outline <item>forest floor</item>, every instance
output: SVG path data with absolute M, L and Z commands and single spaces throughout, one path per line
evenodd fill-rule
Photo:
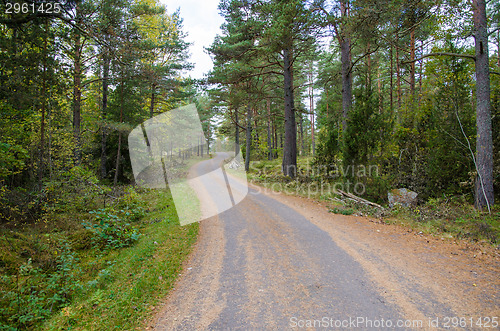
M 100 193 L 93 194 L 88 190 L 98 186 L 83 185 L 76 188 L 73 193 L 65 186 L 62 194 L 47 194 L 52 212 L 43 215 L 43 220 L 23 223 L 12 221 L 0 227 L 0 329 L 15 330 L 95 330 L 113 329 L 132 330 L 145 323 L 155 312 L 155 304 L 170 291 L 181 270 L 182 261 L 189 255 L 198 235 L 198 223 L 180 227 L 170 190 L 151 190 L 128 186 L 110 189 L 109 194 L 118 198 L 104 202 Z M 53 195 L 59 200 L 49 200 Z M 100 191 L 109 188 L 102 185 Z
M 239 204 L 230 210 L 201 222 L 199 239 L 191 257 L 184 265 L 183 274 L 172 293 L 166 299 L 162 310 L 148 327 L 163 330 L 222 329 L 230 328 L 287 329 L 302 326 L 316 328 L 333 325 L 354 319 L 358 328 L 369 329 L 368 321 L 390 320 L 393 325 L 406 322 L 406 329 L 456 328 L 477 329 L 498 326 L 500 311 L 500 278 L 500 251 L 489 243 L 461 240 L 434 232 L 427 233 L 398 224 L 389 224 L 377 218 L 342 215 L 331 213 L 331 202 L 263 190 L 261 186 L 250 185 L 250 194 Z

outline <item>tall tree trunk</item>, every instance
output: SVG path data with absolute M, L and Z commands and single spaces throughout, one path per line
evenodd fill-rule
M 150 110 L 150 118 L 153 118 L 154 116 L 154 111 L 155 99 L 155 95 L 156 85 L 154 84 L 152 84 L 151 89 Z
M 277 158 L 278 156 L 277 151 L 278 147 L 277 130 L 275 121 L 273 118 L 272 125 L 272 134 L 273 140 L 272 139 L 273 150 L 273 158 Z
M 44 42 L 43 51 L 43 61 L 42 82 L 41 99 L 42 97 L 41 110 L 40 137 L 39 157 L 38 180 L 40 190 L 42 187 L 42 182 L 44 167 L 45 133 L 45 119 L 46 105 L 47 91 L 46 84 L 47 76 L 46 78 L 47 60 L 48 55 L 47 52 L 47 47 L 48 31 L 49 27 L 46 19 L 45 30 Z
M 401 107 L 402 98 L 401 83 L 400 71 L 399 58 L 399 50 L 397 46 L 398 41 L 398 37 L 396 34 L 396 78 L 397 98 L 397 105 L 399 110 Z
M 29 93 L 23 83 L 23 65 L 20 59 L 20 52 L 22 52 L 25 47 L 18 47 L 23 44 L 22 38 L 19 37 L 19 33 L 20 27 L 13 27 L 12 31 L 11 46 L 11 51 L 14 59 L 13 63 L 13 83 L 11 89 L 14 93 L 9 93 L 8 98 L 9 98 L 9 102 L 15 109 L 20 110 L 24 108 L 29 98 L 28 95 Z
M 392 116 L 393 108 L 393 47 L 391 43 L 390 50 L 390 110 Z
M 310 114 L 311 126 L 311 140 L 312 154 L 314 157 L 315 153 L 315 128 L 314 107 L 314 90 L 312 85 L 313 83 L 313 78 L 312 67 L 311 65 L 311 69 L 310 76 L 309 74 L 310 79 L 309 83 L 311 84 L 309 87 L 309 96 L 310 110 L 311 116 Z
M 272 152 L 271 137 L 271 104 L 269 96 L 267 99 L 267 110 L 268 114 L 267 125 L 267 136 L 268 156 L 268 160 L 272 160 L 273 158 Z
M 257 114 L 256 110 L 252 109 L 253 113 L 254 112 L 253 116 L 254 120 L 254 127 L 255 129 L 254 134 L 255 134 L 254 138 L 256 142 L 259 142 L 259 133 L 257 119 Z
M 206 141 L 207 145 L 206 154 L 208 156 L 210 152 L 210 145 L 211 143 L 210 134 L 207 134 Z M 207 126 L 207 133 L 210 133 L 210 123 L 208 123 Z
M 119 172 L 120 162 L 121 156 L 122 134 L 122 133 L 119 129 L 118 145 L 117 152 L 117 156 L 115 166 L 114 182 L 114 186 L 118 185 L 117 184 Z M 120 123 L 124 122 L 123 121 L 124 96 L 124 83 L 123 72 L 122 70 L 121 84 L 120 103 Z
M 284 65 L 283 69 L 284 77 L 284 91 L 285 113 L 284 119 L 285 135 L 285 139 L 283 151 L 282 170 L 284 175 L 294 178 L 296 174 L 297 160 L 296 132 L 295 111 L 293 90 L 292 55 L 292 50 L 286 47 L 283 51 Z
M 378 80 L 378 87 L 379 105 L 379 113 L 380 115 L 383 111 L 383 100 L 382 87 L 382 83 L 380 66 L 378 66 L 377 78 Z
M 419 64 L 419 90 L 418 103 L 420 107 L 421 102 L 422 90 L 422 86 L 423 68 L 423 59 L 422 59 Z M 422 56 L 424 53 L 424 43 L 425 42 L 421 41 L 420 50 Z
M 246 134 L 246 141 L 245 162 L 245 171 L 249 171 L 250 158 L 251 154 L 251 150 L 252 134 L 251 136 L 252 130 L 252 110 L 249 104 L 247 107 L 247 113 Z
M 367 71 L 366 82 L 366 86 L 367 86 L 369 91 L 371 91 L 371 85 L 372 81 L 371 77 L 372 67 L 372 60 L 370 52 L 371 50 L 371 45 L 369 41 L 367 45 L 366 57 Z
M 106 177 L 107 173 L 107 155 L 106 151 L 107 139 L 107 129 L 106 122 L 108 98 L 109 71 L 110 69 L 110 60 L 109 49 L 105 46 L 103 57 L 103 70 L 102 93 L 102 114 L 101 137 L 101 145 L 100 168 L 100 176 L 102 179 Z
M 81 81 L 82 70 L 81 63 L 82 59 L 81 52 L 82 48 L 81 41 L 81 34 L 79 29 L 75 28 L 74 31 L 74 79 L 73 102 L 73 124 L 74 148 L 74 152 L 75 164 L 79 165 L 81 162 L 81 134 L 80 130 L 81 126 L 81 96 L 82 92 Z M 82 21 L 81 9 L 78 3 L 76 6 L 76 25 L 81 27 Z
M 342 104 L 343 116 L 342 121 L 344 137 L 347 127 L 347 121 L 349 113 L 352 107 L 352 90 L 351 51 L 351 44 L 350 37 L 347 31 L 347 28 L 343 28 L 342 34 L 340 38 L 341 58 L 342 89 Z M 345 21 L 349 15 L 349 11 L 348 0 L 341 0 L 341 16 Z
M 305 153 L 304 135 L 304 131 L 303 118 L 302 114 L 299 113 L 300 119 L 299 123 L 300 127 L 300 144 L 301 148 L 300 151 L 300 155 L 304 155 Z
M 493 173 L 493 155 L 492 128 L 490 102 L 490 86 L 489 67 L 488 36 L 485 0 L 474 0 L 473 4 L 475 36 L 475 51 L 476 61 L 475 65 L 476 81 L 476 108 L 477 140 L 476 146 L 478 175 L 478 180 L 476 181 L 475 200 L 476 207 L 480 209 L 494 204 Z
M 278 156 L 278 138 L 277 125 L 274 119 L 273 120 L 273 139 L 274 157 L 277 158 Z
M 415 96 L 415 65 L 415 34 L 415 27 L 413 26 L 410 31 L 410 84 L 410 94 L 413 99 Z M 414 104 L 414 100 L 412 100 L 412 105 Z
M 115 170 L 114 181 L 113 182 L 115 187 L 117 184 L 119 173 L 120 162 L 121 156 L 121 152 L 122 138 L 122 134 L 123 133 L 119 132 L 118 146 L 117 150 L 117 154 Z
M 240 148 L 239 123 L 238 113 L 238 109 L 236 107 L 235 112 L 235 156 L 240 152 Z
M 48 140 L 48 144 L 47 148 L 48 156 L 47 154 L 48 159 L 49 173 L 49 178 L 52 179 L 53 177 L 53 171 L 52 150 L 52 108 L 49 102 L 47 109 L 48 125 L 48 137 L 47 135 Z M 52 94 L 50 91 L 49 94 L 49 98 L 50 98 Z

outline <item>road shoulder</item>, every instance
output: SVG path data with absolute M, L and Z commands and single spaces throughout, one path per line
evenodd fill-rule
M 327 204 L 306 198 L 268 191 L 269 195 L 300 213 L 311 222 L 328 233 L 337 244 L 359 262 L 379 287 L 388 300 L 398 304 L 411 318 L 434 317 L 421 315 L 423 309 L 427 315 L 432 313 L 432 303 L 446 303 L 452 310 L 453 317 L 472 317 L 500 316 L 499 294 L 500 284 L 499 272 L 500 268 L 500 257 L 497 249 L 460 240 L 449 239 L 438 236 L 424 235 L 398 225 L 386 224 L 378 220 L 365 217 L 347 216 L 329 213 Z M 427 309 L 416 304 L 418 300 L 430 303 Z M 263 188 L 253 185 L 254 188 Z

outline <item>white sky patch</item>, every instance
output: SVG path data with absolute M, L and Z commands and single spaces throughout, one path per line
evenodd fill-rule
M 167 6 L 167 12 L 171 14 L 180 7 L 180 16 L 183 20 L 183 31 L 188 34 L 186 41 L 192 43 L 189 52 L 191 55 L 189 61 L 195 65 L 194 69 L 188 73 L 193 78 L 203 78 L 204 74 L 211 70 L 213 66 L 210 56 L 204 51 L 204 47 L 209 47 L 213 42 L 216 35 L 220 33 L 220 27 L 225 20 L 219 14 L 217 8 L 220 0 L 161 0 L 161 2 Z

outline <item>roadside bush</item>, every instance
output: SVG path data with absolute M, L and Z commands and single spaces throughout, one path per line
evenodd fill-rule
M 59 309 L 67 304 L 75 292 L 81 288 L 80 284 L 75 276 L 78 271 L 77 264 L 78 260 L 68 244 L 64 243 L 59 255 L 55 269 L 49 272 L 45 272 L 38 267 L 34 265 L 31 259 L 20 267 L 16 275 L 5 275 L 0 278 L 0 329 L 10 330 L 23 329 L 31 329 L 39 322 L 47 317 L 54 311 Z
M 91 232 L 92 232 L 92 243 L 93 247 L 103 249 L 113 249 L 126 247 L 131 245 L 138 240 L 140 235 L 138 231 L 128 223 L 126 223 L 116 215 L 102 209 L 101 210 L 88 212 L 93 215 L 95 218 L 94 222 L 88 222 L 86 221 L 82 222 L 83 227 Z
M 42 203 L 42 207 L 45 213 L 53 213 L 70 212 L 76 210 L 83 211 L 87 211 L 98 207 L 99 199 L 111 190 L 107 187 L 98 185 L 99 182 L 96 176 L 89 170 L 84 167 L 76 166 L 57 175 L 57 179 L 45 180 L 42 192 L 43 196 Z
M 41 210 L 39 202 L 41 196 L 39 192 L 22 188 L 9 189 L 7 186 L 0 186 L 0 219 L 2 223 L 15 222 L 16 224 L 20 224 L 34 221 L 40 218 L 42 210 Z

